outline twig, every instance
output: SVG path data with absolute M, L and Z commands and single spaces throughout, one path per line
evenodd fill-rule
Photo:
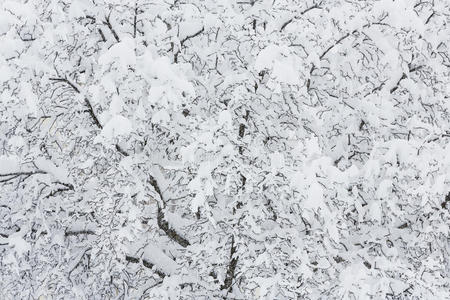
M 78 260 L 77 264 L 75 264 L 75 265 L 68 273 L 68 277 L 71 282 L 71 278 L 70 278 L 73 271 L 80 265 L 83 258 L 86 253 L 92 249 L 93 248 L 89 247 L 85 249 Z
M 429 17 L 427 19 L 425 23 L 426 24 L 428 24 L 431 19 L 435 14 L 434 10 Z
M 332 45 L 327 48 L 319 57 L 320 60 L 322 60 L 330 50 L 331 50 L 336 46 L 339 44 L 348 37 L 350 36 L 350 33 L 347 33 L 339 39 Z
M 299 15 L 303 15 L 309 11 L 315 9 L 321 9 L 320 4 L 322 3 L 319 3 L 314 5 L 310 7 L 299 13 L 301 14 Z M 296 19 L 298 18 L 297 16 L 290 19 L 284 23 L 283 24 L 280 29 L 279 31 L 282 32 L 285 28 L 288 25 Z

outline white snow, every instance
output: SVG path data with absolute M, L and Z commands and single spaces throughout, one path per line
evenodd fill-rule
M 101 132 L 102 136 L 108 140 L 110 140 L 119 136 L 124 135 L 128 135 L 132 130 L 132 125 L 131 121 L 123 116 L 119 115 L 115 115 L 106 123 Z
M 0 174 L 6 174 L 10 173 L 17 172 L 20 170 L 20 162 L 19 157 L 16 156 L 12 156 L 0 155 Z

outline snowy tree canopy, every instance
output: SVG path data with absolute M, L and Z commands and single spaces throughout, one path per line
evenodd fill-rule
M 0 299 L 450 299 L 450 2 L 446 0 L 290 0 L 163 0 L 2 0 L 0 8 Z

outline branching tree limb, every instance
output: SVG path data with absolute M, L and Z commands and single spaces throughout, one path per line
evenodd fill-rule
M 174 58 L 174 62 L 177 63 L 178 63 L 178 56 L 180 52 L 181 54 L 181 49 L 183 48 L 185 43 L 189 40 L 196 37 L 201 34 L 204 30 L 204 28 L 203 26 L 200 30 L 191 35 L 186 36 L 185 38 L 180 41 L 180 49 L 175 53 Z
M 103 127 L 100 122 L 96 115 L 92 106 L 89 100 L 85 96 L 85 104 L 88 108 L 88 111 L 95 125 L 100 129 L 104 128 Z M 60 82 L 64 83 L 68 85 L 78 94 L 80 94 L 81 93 L 79 89 L 71 81 L 66 78 L 49 78 L 49 80 L 56 82 Z
M 162 205 L 158 204 L 157 217 L 157 223 L 159 228 L 165 232 L 168 237 L 176 242 L 183 247 L 186 247 L 190 245 L 189 241 L 176 232 L 177 231 L 170 227 L 169 223 L 165 219 L 165 217 L 162 206 L 165 207 L 165 202 L 160 188 L 156 179 L 151 175 L 149 175 L 149 182 L 152 186 L 161 199 Z
M 106 18 L 105 16 L 105 21 L 103 21 L 103 24 L 106 25 L 114 37 L 117 42 L 120 42 L 120 39 L 117 33 L 113 27 L 110 21 L 110 16 L 109 14 Z
M 335 47 L 347 38 L 352 34 L 356 32 L 356 30 L 351 33 L 348 33 L 344 35 L 340 38 L 333 44 L 331 45 L 324 51 L 322 53 L 319 57 L 320 60 L 323 60 L 328 53 Z M 312 65 L 312 66 L 309 73 L 311 78 L 311 76 L 313 72 L 316 68 L 315 65 Z M 308 90 L 309 90 L 311 81 L 310 80 L 312 79 L 308 78 L 306 85 Z

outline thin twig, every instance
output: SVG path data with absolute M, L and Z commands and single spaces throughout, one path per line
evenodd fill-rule
M 299 13 L 301 14 L 299 15 L 303 15 L 309 11 L 315 9 L 321 9 L 320 4 L 322 3 L 319 3 L 314 5 L 310 7 Z M 279 31 L 282 32 L 285 28 L 288 25 L 296 19 L 298 18 L 297 16 L 290 19 L 284 23 L 283 24 L 280 29 Z

